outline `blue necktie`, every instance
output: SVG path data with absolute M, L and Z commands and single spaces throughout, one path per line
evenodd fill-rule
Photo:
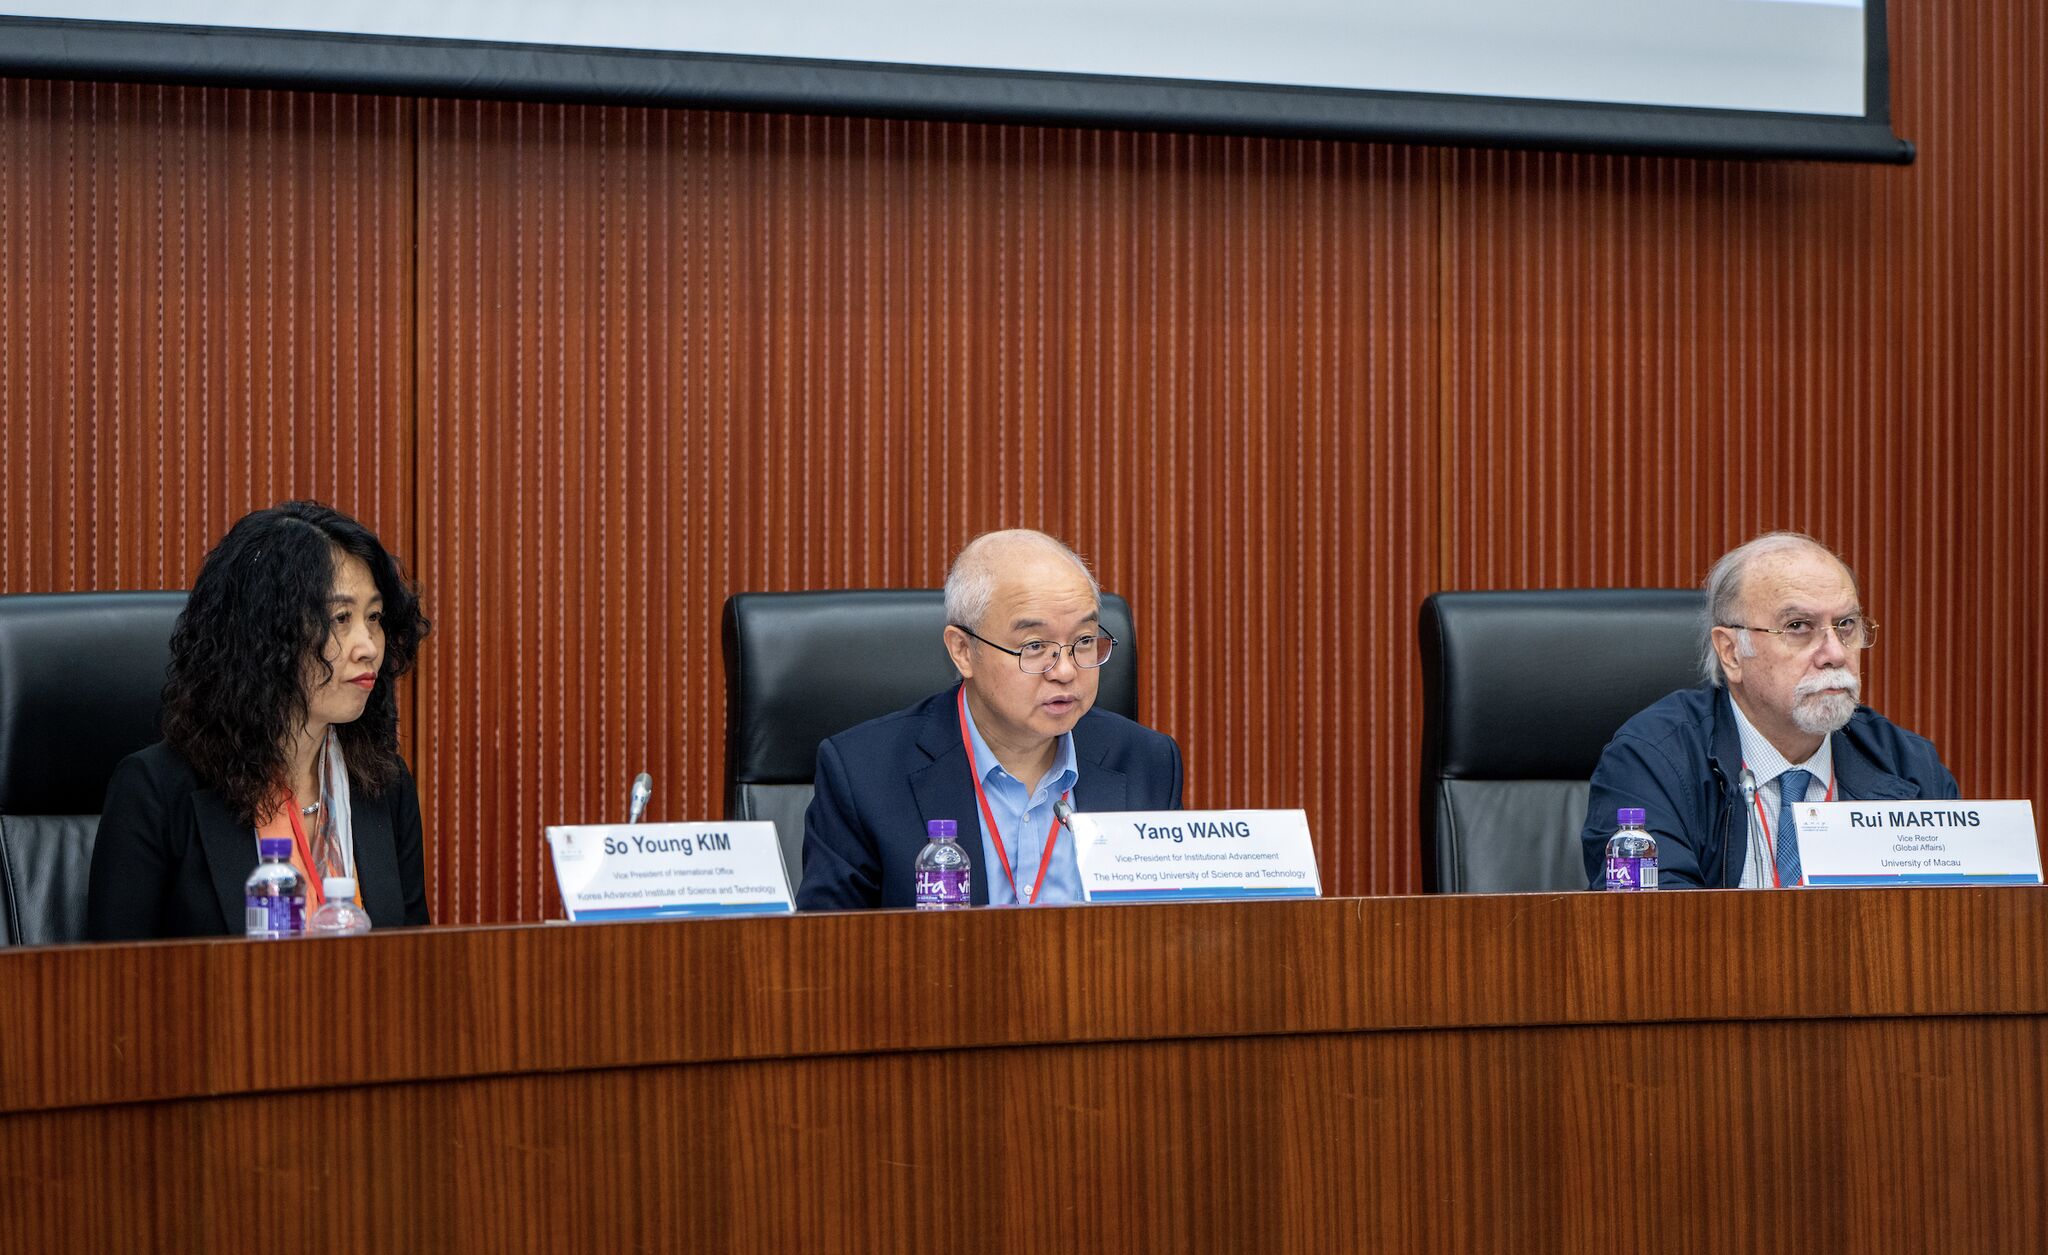
M 1796 886 L 1802 882 L 1802 868 L 1794 812 L 1795 805 L 1805 800 L 1812 774 L 1804 770 L 1790 769 L 1779 776 L 1780 790 L 1775 856 L 1779 884 L 1784 887 Z

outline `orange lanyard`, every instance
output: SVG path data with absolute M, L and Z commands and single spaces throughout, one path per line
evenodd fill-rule
M 1761 787 L 1752 792 L 1752 803 L 1764 835 L 1774 888 L 1781 888 L 1776 864 L 1774 840 L 1761 801 Z M 1835 790 L 1835 779 L 1832 770 L 1824 800 L 1829 802 L 1833 801 Z M 1785 803 L 1782 795 L 1783 785 L 1781 776 L 1780 780 L 1781 796 L 1781 806 Z M 1743 768 L 1747 770 L 1746 761 Z
M 1014 897 L 1021 900 L 1006 849 L 985 794 L 979 772 L 975 768 L 975 757 L 970 736 L 964 688 L 963 684 L 958 693 L 958 705 L 963 744 L 981 811 Z M 1036 905 L 1050 864 L 1060 822 L 1056 813 L 1047 833 L 1041 856 L 1040 867 L 1027 905 Z

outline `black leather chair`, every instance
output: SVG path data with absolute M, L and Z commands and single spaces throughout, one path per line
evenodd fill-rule
M 181 591 L 0 595 L 0 944 L 47 944 L 81 940 L 91 852 L 107 782 L 121 758 L 158 740 L 161 691 L 165 683 L 171 631 L 188 595 Z
M 1577 890 L 1588 888 L 1579 835 L 1586 816 L 1590 777 L 1604 748 L 1622 723 L 1661 696 L 1699 683 L 1699 644 L 1705 597 L 1697 590 L 1554 590 L 1441 592 L 1424 600 L 1419 621 L 1424 707 L 1420 818 L 1424 887 L 1429 892 L 1503 892 Z
M 734 594 L 724 606 L 723 637 L 727 697 L 726 810 L 728 819 L 774 821 L 793 890 L 800 883 L 804 815 L 811 799 L 817 748 L 824 739 L 862 722 L 904 708 L 959 681 L 941 639 L 946 622 L 940 590 L 843 590 Z M 1102 669 L 1097 706 L 1136 719 L 1138 667 L 1129 606 L 1121 596 L 1103 595 L 1103 624 L 1118 643 L 1114 658 Z

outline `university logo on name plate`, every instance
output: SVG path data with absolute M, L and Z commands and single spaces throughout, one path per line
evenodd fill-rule
M 1321 897 L 1320 879 L 1305 811 L 1299 809 L 1143 812 L 1094 812 L 1071 815 L 1085 901 L 1098 903 Z
M 783 913 L 794 911 L 793 900 L 774 824 L 762 821 L 556 826 L 545 829 L 560 893 L 570 919 L 579 922 Z

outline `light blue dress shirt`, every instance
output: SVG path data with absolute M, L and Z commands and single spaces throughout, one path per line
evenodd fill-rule
M 1799 801 L 1827 801 L 1834 778 L 1832 763 L 1832 735 L 1823 737 L 1819 749 L 1803 763 L 1791 763 L 1748 720 L 1739 706 L 1731 701 L 1744 760 L 1757 785 L 1758 803 L 1746 805 L 1749 844 L 1739 888 L 1761 888 L 1772 887 L 1775 835 L 1768 839 L 1757 812 L 1758 804 L 1767 816 L 1775 817 L 1780 813 L 1782 774 L 1797 767 L 1810 774 L 1807 796 Z
M 1008 881 L 984 816 L 981 849 L 991 905 L 1012 905 L 1029 900 L 1044 855 L 1047 831 L 1054 819 L 1053 804 L 1074 787 L 1079 777 L 1071 733 L 1057 737 L 1054 762 L 1035 791 L 1028 791 L 1025 785 L 1000 765 L 975 725 L 970 705 L 963 703 L 976 772 L 991 813 L 1000 829 L 1016 881 L 1015 891 Z M 1036 903 L 1040 905 L 1082 902 L 1078 865 L 1072 833 L 1062 827 L 1053 846 L 1053 857 Z

